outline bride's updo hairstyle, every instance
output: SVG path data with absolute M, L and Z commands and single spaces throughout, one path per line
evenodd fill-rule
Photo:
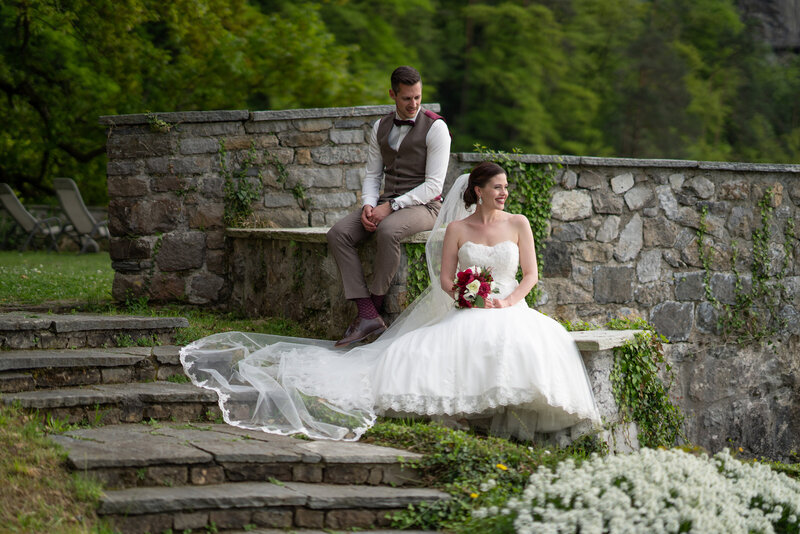
M 467 186 L 463 195 L 463 199 L 467 208 L 474 204 L 477 204 L 478 199 L 475 187 L 483 188 L 493 177 L 502 174 L 506 174 L 505 170 L 498 164 L 486 161 L 477 165 L 470 174 Z

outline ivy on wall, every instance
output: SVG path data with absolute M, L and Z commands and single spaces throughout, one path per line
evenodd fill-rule
M 248 176 L 250 169 L 254 167 L 256 159 L 256 151 L 254 143 L 250 147 L 238 169 L 233 169 L 228 160 L 224 140 L 219 141 L 219 153 L 221 173 L 224 180 L 224 223 L 230 227 L 241 226 L 244 221 L 253 214 L 252 204 L 258 199 L 259 192 Z M 259 185 L 261 184 L 262 176 L 259 170 L 257 176 Z
M 739 269 L 739 246 L 737 241 L 732 241 L 731 268 L 735 277 L 733 303 L 721 303 L 713 294 L 711 287 L 711 257 L 713 253 L 707 242 L 707 207 L 702 207 L 699 227 L 697 231 L 699 253 L 704 271 L 704 288 L 707 301 L 713 305 L 718 312 L 717 327 L 723 339 L 734 339 L 739 345 L 766 340 L 776 335 L 786 326 L 786 319 L 780 315 L 785 287 L 783 282 L 787 273 L 796 240 L 793 218 L 788 219 L 785 223 L 782 256 L 779 269 L 775 270 L 771 249 L 775 194 L 774 188 L 768 188 L 758 203 L 761 226 L 753 231 L 752 248 L 752 263 L 750 271 L 750 290 L 745 289 L 747 278 Z

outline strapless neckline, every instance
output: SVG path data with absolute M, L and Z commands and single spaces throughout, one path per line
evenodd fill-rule
M 462 248 L 468 244 L 470 244 L 487 248 L 495 248 L 499 246 L 507 243 L 511 244 L 515 246 L 517 245 L 513 240 L 507 240 L 501 241 L 493 245 L 488 245 L 474 242 L 470 240 L 466 240 L 461 246 Z

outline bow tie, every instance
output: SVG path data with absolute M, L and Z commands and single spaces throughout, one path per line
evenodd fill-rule
M 415 123 L 415 121 L 411 120 L 403 120 L 395 118 L 394 120 L 394 124 L 395 126 L 399 126 L 408 125 L 413 127 Z

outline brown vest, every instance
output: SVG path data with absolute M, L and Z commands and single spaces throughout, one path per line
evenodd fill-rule
M 392 127 L 395 115 L 394 111 L 380 120 L 377 132 L 377 141 L 381 152 L 384 169 L 384 189 L 381 199 L 395 198 L 406 193 L 424 182 L 426 169 L 427 155 L 426 137 L 430 128 L 436 120 L 443 119 L 438 115 L 429 111 L 421 109 L 416 118 L 414 126 L 409 131 L 396 151 L 391 148 L 388 141 L 388 137 Z

